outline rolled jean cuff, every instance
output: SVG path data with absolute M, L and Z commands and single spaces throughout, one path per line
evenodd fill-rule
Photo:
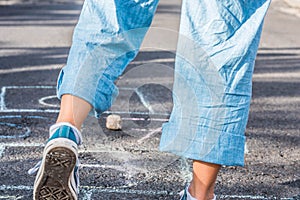
M 74 79 L 77 75 L 70 72 L 66 73 L 63 71 L 68 70 L 66 65 L 61 71 L 58 78 L 57 87 L 57 96 L 60 100 L 63 95 L 68 94 L 81 98 L 87 102 L 91 105 L 93 109 L 90 114 L 94 115 L 95 117 L 99 118 L 101 114 L 109 108 L 114 100 L 118 94 L 118 88 L 113 84 L 109 84 L 106 77 L 104 76 L 98 81 L 96 89 L 92 84 L 89 88 L 89 83 L 84 83 L 84 77 L 80 78 L 81 80 Z M 72 75 L 68 76 L 67 74 Z
M 217 140 L 210 144 L 204 144 L 201 140 L 196 138 L 192 139 L 191 138 L 177 137 L 184 134 L 178 134 L 178 125 L 172 122 L 168 122 L 163 125 L 163 131 L 159 147 L 160 151 L 167 152 L 190 159 L 211 163 L 228 166 L 244 166 L 244 149 L 246 138 L 244 135 L 244 130 L 239 134 L 230 133 L 226 132 L 221 132 Z M 209 132 L 209 127 L 201 127 L 201 131 L 205 132 Z M 209 151 L 206 149 L 202 149 L 202 146 L 210 146 Z

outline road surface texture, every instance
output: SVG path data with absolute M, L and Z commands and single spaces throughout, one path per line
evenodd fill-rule
M 174 61 L 180 14 L 180 0 L 161 0 L 152 27 L 148 33 L 138 56 L 128 67 L 117 83 L 120 89 L 120 95 L 111 109 L 98 120 L 90 115 L 83 127 L 84 145 L 80 148 L 81 172 L 80 199 L 142 199 L 179 199 L 178 193 L 190 178 L 190 165 L 191 161 L 158 151 L 157 147 L 161 133 L 157 129 L 168 119 L 172 106 L 171 92 L 172 86 Z M 41 158 L 44 143 L 47 139 L 49 126 L 55 122 L 59 107 L 59 103 L 55 96 L 56 79 L 60 68 L 65 64 L 71 41 L 72 33 L 80 12 L 82 0 L 54 0 L 42 1 L 0 0 L 0 7 L 0 171 L 0 199 L 32 199 L 32 190 L 35 177 L 27 175 L 27 170 L 35 165 Z M 246 167 L 223 167 L 217 180 L 216 193 L 219 199 L 300 199 L 300 57 L 300 8 L 279 0 L 273 0 L 266 19 L 253 79 L 253 98 L 247 130 Z M 120 114 L 123 120 L 123 127 L 121 131 L 110 131 L 105 128 L 105 119 L 109 113 Z

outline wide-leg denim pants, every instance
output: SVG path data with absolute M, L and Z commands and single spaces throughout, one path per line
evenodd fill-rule
M 245 138 L 244 134 L 247 122 L 252 89 L 251 85 L 254 63 L 258 47 L 264 17 L 269 6 L 271 0 L 183 0 L 182 5 L 179 38 L 176 56 L 173 92 L 173 99 L 174 105 L 169 121 L 163 125 L 163 130 L 160 143 L 160 150 L 173 153 L 188 158 L 216 164 L 244 166 L 244 150 Z M 108 109 L 118 94 L 118 90 L 114 82 L 122 73 L 128 64 L 134 59 L 138 52 L 142 41 L 150 25 L 159 0 L 85 0 L 79 20 L 74 32 L 73 39 L 66 66 L 62 69 L 58 79 L 58 96 L 69 94 L 80 97 L 90 103 L 99 114 Z

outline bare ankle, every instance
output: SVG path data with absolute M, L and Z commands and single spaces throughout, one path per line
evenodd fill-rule
M 79 130 L 81 129 L 77 127 L 81 126 L 79 125 L 78 125 L 73 121 L 75 120 L 67 119 L 59 119 L 55 122 L 57 123 L 61 123 L 65 122 L 70 124 L 74 126 Z
M 196 184 L 192 182 L 191 183 L 188 189 L 188 190 L 191 196 L 197 199 L 198 200 L 210 200 L 214 199 L 214 188 L 205 186 L 205 185 L 197 183 Z

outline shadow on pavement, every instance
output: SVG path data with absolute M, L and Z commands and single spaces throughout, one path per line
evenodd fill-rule
M 0 6 L 0 26 L 61 26 L 73 26 L 76 24 L 82 5 L 81 1 L 70 1 L 62 3 L 54 1 L 50 3 L 44 2 L 46 3 L 39 2 L 38 4 L 32 3 L 34 4 L 19 4 Z
M 12 5 L 0 5 L 0 26 L 75 26 L 77 22 L 80 11 L 82 7 L 83 0 L 65 1 L 54 0 L 52 1 L 40 1 L 29 3 L 25 0 L 20 0 Z M 162 13 L 178 15 L 180 13 L 181 7 L 177 5 L 169 4 L 159 4 L 156 13 Z
M 69 47 L 64 47 L 42 48 L 25 48 L 3 47 L 5 48 L 0 48 L 0 51 L 8 51 L 9 53 L 7 53 L 0 57 L 0 69 L 22 68 L 27 67 L 29 68 L 34 66 L 51 65 L 62 65 L 66 63 L 66 60 L 69 49 Z M 13 52 L 15 51 L 20 53 L 12 53 L 12 55 L 8 55 L 11 53 L 9 52 Z

